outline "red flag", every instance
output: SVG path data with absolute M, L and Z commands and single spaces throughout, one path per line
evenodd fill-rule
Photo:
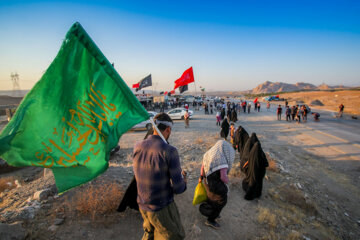
M 164 95 L 167 95 L 168 93 L 169 92 L 165 91 Z
M 257 103 L 258 99 L 258 97 L 256 97 L 256 100 L 255 98 L 254 103 Z
M 169 92 L 172 94 L 175 94 L 175 89 Z
M 276 95 L 276 98 L 279 98 L 279 95 Z
M 193 70 L 191 66 L 190 68 L 185 71 L 184 72 L 180 78 L 175 81 L 175 84 L 174 89 L 178 88 L 178 87 L 186 85 L 192 82 L 194 82 Z
M 139 88 L 139 83 L 135 83 L 137 84 L 133 84 L 132 87 L 133 88 Z

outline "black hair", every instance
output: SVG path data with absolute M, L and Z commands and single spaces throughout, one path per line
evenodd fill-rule
M 165 113 L 158 113 L 154 118 L 155 123 L 156 121 L 156 120 L 169 122 L 173 123 L 173 122 L 169 115 Z M 168 126 L 165 125 L 161 123 L 157 124 L 157 126 L 160 131 L 164 131 Z

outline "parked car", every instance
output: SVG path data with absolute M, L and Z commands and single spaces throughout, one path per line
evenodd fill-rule
M 145 120 L 147 121 L 144 121 L 132 127 L 131 130 L 145 129 L 148 130 L 152 128 L 152 125 L 150 121 L 149 120 Z M 155 117 L 155 116 L 157 113 L 158 112 L 148 111 L 149 115 L 151 118 Z
M 167 113 L 171 118 L 171 119 L 175 120 L 178 119 L 184 119 L 184 115 L 186 111 L 186 109 L 184 108 L 176 108 L 174 109 L 173 109 L 167 112 Z M 190 118 L 192 118 L 193 114 L 193 111 L 189 110 L 188 109 L 189 117 Z

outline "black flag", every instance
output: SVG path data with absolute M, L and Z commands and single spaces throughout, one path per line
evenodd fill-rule
M 179 89 L 180 93 L 182 93 L 188 90 L 188 85 L 183 85 L 185 86 L 180 86 Z
M 158 94 L 163 95 L 164 93 L 164 91 L 162 91 Z
M 143 79 L 139 82 L 139 88 L 136 89 L 136 92 L 142 89 L 143 88 L 150 86 L 152 86 L 152 81 L 151 74 L 148 75 L 148 76 Z

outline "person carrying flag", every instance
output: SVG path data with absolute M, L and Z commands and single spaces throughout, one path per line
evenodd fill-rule
M 160 137 L 160 133 L 167 141 L 171 134 L 173 123 L 172 119 L 165 113 L 159 113 L 154 117 L 154 121 L 157 128 L 151 136 L 135 145 L 133 155 L 133 168 L 137 184 L 138 194 L 137 200 L 140 212 L 144 220 L 143 224 L 144 234 L 142 239 L 164 239 L 179 240 L 185 238 L 185 232 L 180 217 L 178 209 L 174 201 L 174 194 L 181 194 L 186 190 L 187 184 L 186 173 L 181 169 L 179 156 L 177 149 L 166 142 Z

